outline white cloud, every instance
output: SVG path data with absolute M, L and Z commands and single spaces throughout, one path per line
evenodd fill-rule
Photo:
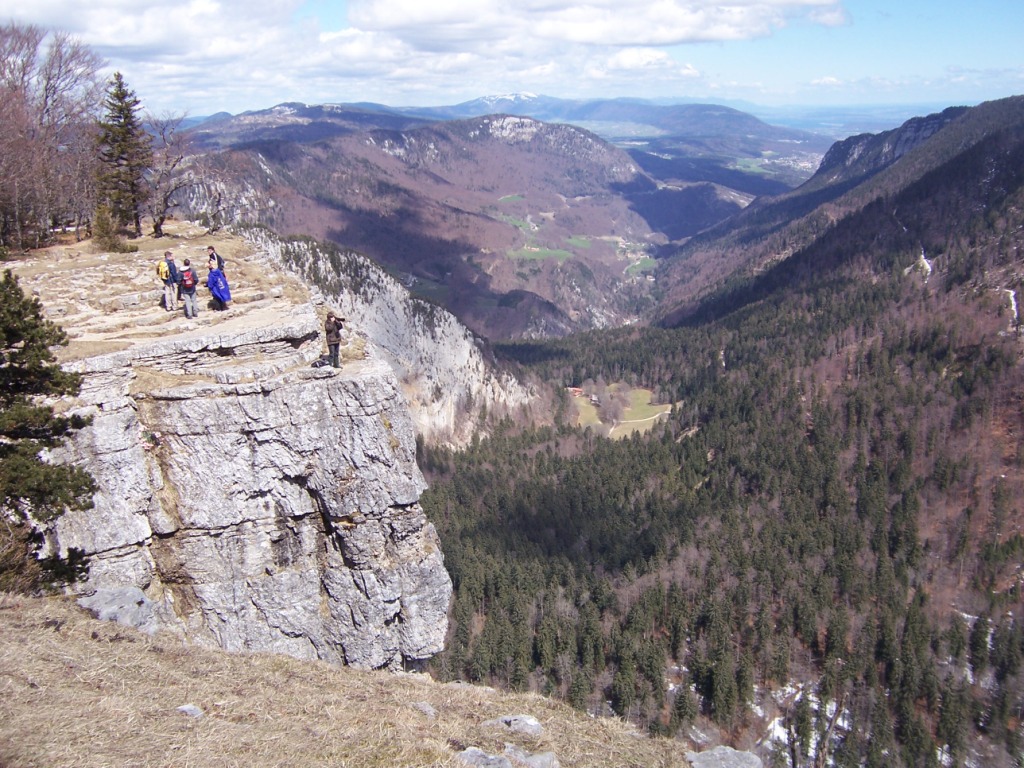
M 847 25 L 851 23 L 851 19 L 849 13 L 841 6 L 829 4 L 828 6 L 822 8 L 814 9 L 808 14 L 808 18 L 815 23 L 820 24 L 824 26 L 835 27 Z
M 538 37 L 552 41 L 603 46 L 645 45 L 669 45 L 689 42 L 749 39 L 766 35 L 784 26 L 791 17 L 807 16 L 817 23 L 833 24 L 846 17 L 839 0 L 737 0 L 727 4 L 706 0 L 594 0 L 542 0 L 535 2 L 516 0 L 478 0 L 472 4 L 459 0 L 353 0 L 349 7 L 349 21 L 362 29 L 388 32 L 413 44 L 429 48 L 443 42 Z
M 378 29 L 399 29 L 423 25 L 478 24 L 488 21 L 492 23 L 497 20 L 502 7 L 493 0 L 474 0 L 473 4 L 461 0 L 433 0 L 426 2 L 419 0 L 351 0 L 348 6 L 349 22 L 355 26 Z
M 625 48 L 612 55 L 608 60 L 609 69 L 630 71 L 639 69 L 644 70 L 668 68 L 672 66 L 672 60 L 665 51 L 647 48 Z
M 348 0 L 346 16 L 338 12 L 338 0 L 79 0 L 0 0 L 0 19 L 69 31 L 110 61 L 110 71 L 120 70 L 148 108 L 187 110 L 192 114 L 264 108 L 283 101 L 326 102 L 370 100 L 394 104 L 443 104 L 494 93 L 522 90 L 568 97 L 610 95 L 664 96 L 719 92 L 752 99 L 769 89 L 833 94 L 864 83 L 831 58 L 828 67 L 846 78 L 809 82 L 806 70 L 791 65 L 804 55 L 799 47 L 779 48 L 822 26 L 837 40 L 853 30 L 843 0 L 463 0 Z M 1008 81 L 1019 92 L 1020 68 L 1007 73 L 969 71 L 964 86 Z M 954 79 L 934 67 L 930 72 L 936 81 Z M 855 56 L 885 58 L 860 46 Z
M 459 0 L 354 0 L 349 5 L 348 19 L 354 28 L 390 35 L 413 48 L 431 52 L 448 50 L 454 47 L 476 49 L 515 37 L 515 30 L 520 20 L 518 16 L 504 17 L 502 8 L 489 0 L 476 0 L 472 3 Z
M 608 58 L 601 69 L 605 74 L 628 75 L 656 75 L 666 78 L 679 78 L 692 79 L 700 76 L 699 71 L 690 64 L 680 65 L 664 50 L 640 47 L 632 47 L 619 50 Z
M 311 102 L 372 99 L 397 103 L 428 91 L 451 93 L 455 98 L 522 89 L 559 94 L 585 87 L 580 81 L 589 72 L 625 83 L 629 75 L 657 73 L 660 83 L 696 78 L 695 68 L 675 63 L 664 47 L 687 41 L 734 40 L 768 35 L 791 18 L 839 10 L 841 0 L 734 0 L 727 5 L 707 0 L 473 0 L 349 0 L 346 27 L 339 30 L 321 28 L 316 16 L 317 6 L 309 0 L 96 0 L 37 0 L 10 11 L 14 21 L 70 31 L 110 61 L 110 71 L 120 70 L 147 107 L 184 109 L 194 114 L 260 108 L 287 100 Z

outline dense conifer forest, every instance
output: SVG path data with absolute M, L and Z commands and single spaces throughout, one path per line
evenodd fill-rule
M 595 713 L 611 709 L 657 732 L 675 732 L 702 717 L 738 736 L 751 721 L 758 692 L 800 685 L 805 694 L 781 715 L 788 736 L 773 754 L 778 765 L 905 766 L 958 765 L 991 749 L 986 765 L 1014 764 L 1021 751 L 1019 721 L 1024 703 L 1024 631 L 1020 619 L 1022 412 L 1019 326 L 1009 292 L 1020 289 L 1024 157 L 1019 126 L 996 134 L 906 188 L 878 196 L 788 259 L 758 275 L 724 285 L 675 328 L 634 328 L 502 348 L 529 372 L 559 388 L 598 378 L 651 388 L 673 408 L 670 420 L 647 435 L 612 441 L 571 426 L 571 400 L 562 394 L 554 426 L 520 429 L 510 423 L 461 454 L 421 446 L 421 464 L 431 484 L 423 503 L 439 531 L 456 592 L 451 642 L 434 664 L 438 675 L 548 692 Z

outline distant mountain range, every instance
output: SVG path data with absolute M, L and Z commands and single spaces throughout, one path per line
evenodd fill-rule
M 285 104 L 239 115 L 217 114 L 191 127 L 197 142 L 241 187 L 258 188 L 266 200 L 258 219 L 285 234 L 305 233 L 365 252 L 403 277 L 416 292 L 447 306 L 478 332 L 495 339 L 548 336 L 636 321 L 650 310 L 653 299 L 647 274 L 664 246 L 686 239 L 736 213 L 756 197 L 784 193 L 811 175 L 830 143 L 818 135 L 772 126 L 733 108 L 704 104 L 660 105 L 634 100 L 573 101 L 519 94 L 478 100 L 450 107 L 402 109 L 375 104 L 327 105 Z
M 586 127 L 605 138 L 614 139 L 620 137 L 623 120 L 610 116 L 613 112 L 628 113 L 626 122 L 645 136 L 651 135 L 651 129 L 657 130 L 661 119 L 658 110 L 692 106 L 719 107 L 745 113 L 773 126 L 812 133 L 834 140 L 868 132 L 875 133 L 893 129 L 912 117 L 939 112 L 950 105 L 939 103 L 843 105 L 818 106 L 812 105 L 767 106 L 741 101 L 717 101 L 712 104 L 704 100 L 680 98 L 670 99 L 641 99 L 631 98 L 570 100 L 524 92 L 487 96 L 450 106 L 420 107 L 397 107 L 371 102 L 348 103 L 344 106 L 376 113 L 384 112 L 441 120 L 497 113 L 517 114 L 544 120 L 562 121 Z M 191 117 L 186 120 L 186 127 L 233 116 L 223 111 L 215 115 Z M 595 119 L 594 112 L 603 113 Z
M 950 108 L 878 134 L 862 134 L 831 143 L 819 135 L 771 125 L 731 107 L 702 104 L 661 105 L 632 99 L 569 101 L 526 93 L 475 100 L 450 107 L 394 108 L 376 104 L 324 105 L 280 104 L 268 110 L 210 117 L 192 128 L 197 140 L 241 187 L 259 190 L 264 200 L 258 219 L 285 234 L 304 233 L 359 250 L 389 267 L 419 294 L 447 306 L 474 330 L 492 339 L 558 336 L 589 328 L 610 327 L 654 317 L 681 318 L 727 279 L 757 272 L 793 253 L 842 214 L 901 187 L 957 151 L 957 141 L 943 140 L 953 125 L 996 109 L 990 106 Z M 948 145 L 946 153 L 933 156 L 918 147 Z M 579 124 L 601 125 L 605 139 Z
M 485 97 L 450 106 L 424 107 L 393 107 L 376 103 L 310 105 L 291 103 L 234 116 L 223 113 L 190 123 L 201 136 L 214 137 L 220 146 L 253 138 L 255 133 L 266 139 L 274 128 L 273 114 L 303 115 L 307 129 L 302 132 L 292 120 L 287 125 L 277 124 L 276 138 L 306 140 L 345 131 L 378 128 L 404 130 L 428 123 L 472 118 L 494 114 L 516 115 L 550 123 L 565 123 L 588 130 L 628 150 L 642 163 L 645 156 L 667 160 L 686 158 L 699 161 L 703 170 L 695 180 L 683 174 L 682 180 L 715 181 L 714 173 L 729 173 L 742 160 L 744 170 L 790 188 L 808 177 L 834 139 L 830 136 L 797 129 L 770 125 L 748 113 L 727 106 L 701 103 L 664 105 L 637 98 L 570 100 L 524 93 Z M 771 190 L 759 187 L 754 194 L 782 191 L 778 184 Z

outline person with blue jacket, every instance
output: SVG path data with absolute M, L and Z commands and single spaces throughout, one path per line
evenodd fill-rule
M 227 309 L 228 304 L 231 300 L 230 288 L 223 272 L 217 268 L 211 268 L 208 275 L 207 281 L 207 285 L 213 299 L 213 308 L 218 311 L 222 311 Z

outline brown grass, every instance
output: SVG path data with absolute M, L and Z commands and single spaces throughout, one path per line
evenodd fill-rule
M 184 646 L 173 636 L 151 637 L 113 623 L 95 621 L 65 598 L 31 598 L 0 593 L 0 765 L 10 768 L 25 766 L 329 766 L 457 766 L 456 752 L 471 745 L 495 755 L 511 742 L 531 753 L 553 751 L 563 766 L 686 766 L 682 743 L 644 737 L 619 719 L 590 719 L 558 703 L 533 694 L 506 694 L 479 687 L 439 684 L 424 676 L 366 672 L 272 655 L 235 655 Z M 544 725 L 544 735 L 536 739 L 481 725 L 485 720 L 521 712 L 535 716 Z M 190 703 L 204 713 L 194 718 L 177 710 Z M 438 714 L 432 718 L 416 707 L 428 703 Z
M 36 558 L 29 555 L 32 550 L 31 533 L 27 524 L 13 521 L 10 517 L 0 513 L 0 594 L 6 591 L 26 593 L 34 590 L 43 580 L 42 568 Z
M 196 383 L 214 381 L 213 377 L 196 374 L 179 374 L 166 372 L 143 366 L 138 366 L 132 369 L 136 376 L 131 383 L 130 389 L 131 393 L 147 393 L 155 390 Z

